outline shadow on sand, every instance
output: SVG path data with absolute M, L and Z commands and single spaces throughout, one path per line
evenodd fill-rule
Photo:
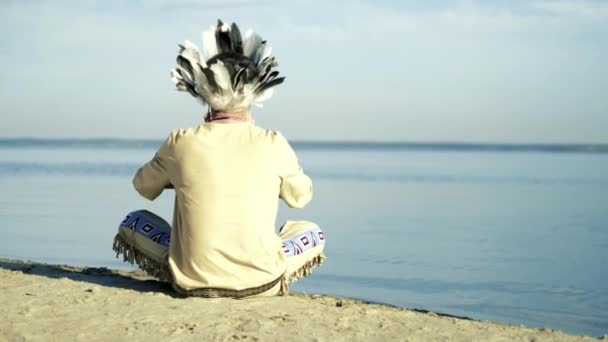
M 159 292 L 173 297 L 180 298 L 182 297 L 173 290 L 170 284 L 159 281 L 147 275 L 141 271 L 119 271 L 113 270 L 103 267 L 99 268 L 95 267 L 77 267 L 65 265 L 53 265 L 27 261 L 15 260 L 0 258 L 0 268 L 8 270 L 17 271 L 27 274 L 42 276 L 54 279 L 66 278 L 71 280 L 89 283 L 107 287 L 135 290 L 141 292 Z
M 176 298 L 185 298 L 174 291 L 170 284 L 158 281 L 154 278 L 147 275 L 142 270 L 130 271 L 125 271 L 113 270 L 103 267 L 80 267 L 65 265 L 55 265 L 26 261 L 0 258 L 0 268 L 34 275 L 43 276 L 54 279 L 66 278 L 75 281 L 85 282 L 102 286 L 115 288 L 126 289 L 142 292 L 158 292 Z M 466 320 L 476 320 L 469 317 L 448 314 L 421 309 L 409 308 L 407 310 L 423 313 Z M 365 300 L 358 298 L 346 298 L 346 299 L 354 300 L 363 303 L 381 305 L 401 309 L 405 308 L 390 304 Z M 345 298 L 334 298 L 336 301 L 336 306 L 342 306 L 342 302 Z M 334 297 L 331 295 L 312 295 L 313 297 Z M 306 294 L 298 294 L 290 293 L 290 295 L 301 295 L 308 297 Z

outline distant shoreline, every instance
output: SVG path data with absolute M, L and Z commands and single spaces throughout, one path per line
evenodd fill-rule
M 362 141 L 322 141 L 292 140 L 291 145 L 298 150 L 375 150 L 398 151 L 427 151 L 450 152 L 531 152 L 554 153 L 588 153 L 601 154 L 608 153 L 608 143 L 488 143 L 466 142 L 384 142 Z M 90 138 L 41 138 L 25 137 L 23 138 L 0 138 L 0 148 L 73 148 L 106 149 L 118 148 L 127 149 L 155 149 L 161 144 L 163 140 L 147 139 Z

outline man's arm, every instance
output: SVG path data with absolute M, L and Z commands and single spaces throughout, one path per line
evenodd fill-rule
M 280 197 L 289 207 L 296 208 L 301 208 L 308 204 L 312 198 L 313 192 L 312 181 L 303 171 L 299 164 L 297 157 L 295 153 L 285 138 L 277 132 L 277 139 L 280 146 L 281 155 L 280 156 L 280 176 L 281 180 L 280 191 Z
M 161 194 L 163 190 L 171 185 L 168 173 L 168 160 L 169 160 L 173 134 L 171 134 L 161 146 L 153 159 L 140 168 L 133 179 L 133 186 L 142 196 L 150 200 L 153 200 Z

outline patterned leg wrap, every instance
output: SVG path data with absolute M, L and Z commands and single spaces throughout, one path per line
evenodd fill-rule
M 123 256 L 123 260 L 132 264 L 137 263 L 138 266 L 149 275 L 155 277 L 164 282 L 172 282 L 173 280 L 167 265 L 150 258 L 140 251 L 134 246 L 130 244 L 121 236 L 117 234 L 114 239 L 113 245 L 113 249 L 116 253 L 117 259 L 121 253 Z

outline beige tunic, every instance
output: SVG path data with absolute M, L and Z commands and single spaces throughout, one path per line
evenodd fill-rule
M 175 204 L 168 262 L 177 285 L 186 290 L 209 287 L 239 290 L 259 286 L 270 282 L 282 275 L 286 270 L 286 262 L 282 251 L 280 238 L 275 234 L 275 223 L 279 196 L 291 207 L 301 208 L 312 199 L 312 183 L 299 166 L 296 155 L 286 140 L 280 133 L 260 128 L 248 122 L 230 123 L 215 123 L 211 122 L 183 130 L 174 130 L 160 148 L 154 158 L 139 170 L 133 180 L 133 185 L 141 195 L 151 200 L 155 199 L 170 183 L 175 189 Z

